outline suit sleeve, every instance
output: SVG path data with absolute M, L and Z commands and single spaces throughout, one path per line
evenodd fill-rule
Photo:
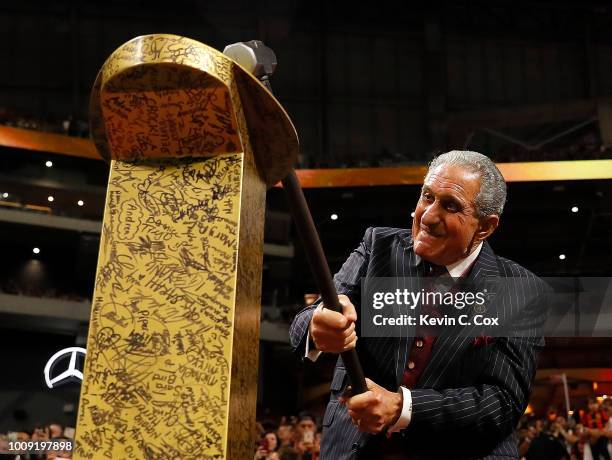
M 350 298 L 352 303 L 358 306 L 360 301 L 361 279 L 364 275 L 367 268 L 371 247 L 373 228 L 368 228 L 359 246 L 352 252 L 339 271 L 334 276 L 334 283 L 338 294 L 343 294 Z M 303 309 L 298 313 L 291 324 L 289 333 L 291 346 L 296 353 L 303 355 L 305 352 L 305 345 L 308 338 L 308 331 L 313 312 L 321 301 L 320 298 L 310 306 Z
M 482 373 L 473 386 L 437 390 L 433 389 L 411 389 L 413 408 L 411 424 L 406 430 L 427 428 L 429 430 L 442 433 L 446 432 L 469 431 L 470 436 L 501 437 L 510 434 L 516 427 L 527 405 L 532 381 L 536 370 L 538 353 L 545 341 L 538 335 L 546 317 L 546 291 L 543 289 L 518 317 L 515 323 L 513 337 L 498 337 L 490 346 L 491 352 Z

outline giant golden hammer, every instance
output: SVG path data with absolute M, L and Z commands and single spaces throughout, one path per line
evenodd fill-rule
M 74 459 L 252 459 L 256 393 L 264 213 L 266 188 L 282 180 L 291 200 L 307 248 L 319 249 L 314 264 L 321 264 L 322 250 L 292 167 L 298 155 L 298 138 L 288 115 L 264 85 L 229 57 L 199 42 L 175 35 L 152 35 L 135 38 L 118 48 L 105 62 L 93 87 L 90 109 L 93 139 L 100 154 L 111 163 L 87 348 L 87 356 L 79 406 Z M 338 307 L 327 264 L 316 277 L 328 306 Z M 359 364 L 353 351 L 347 367 Z M 362 374 L 355 386 L 362 387 Z

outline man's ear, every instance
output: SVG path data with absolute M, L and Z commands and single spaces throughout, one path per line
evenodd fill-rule
M 499 222 L 499 215 L 493 214 L 480 219 L 478 230 L 475 234 L 475 241 L 483 241 L 491 235 L 495 231 L 498 226 Z

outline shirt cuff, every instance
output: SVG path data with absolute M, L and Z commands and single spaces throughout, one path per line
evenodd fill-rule
M 400 387 L 403 394 L 403 403 L 402 410 L 400 416 L 394 425 L 387 430 L 388 433 L 393 433 L 398 432 L 408 426 L 411 420 L 412 414 L 412 399 L 410 390 L 402 386 Z
M 307 334 L 305 348 L 305 357 L 309 359 L 310 361 L 315 362 L 318 358 L 322 352 L 318 350 L 315 348 L 311 350 L 310 351 L 310 347 L 311 339 L 309 331 Z

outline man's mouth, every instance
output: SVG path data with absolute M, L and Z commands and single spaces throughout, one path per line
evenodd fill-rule
M 420 228 L 420 232 L 424 233 L 426 235 L 424 236 L 429 236 L 435 238 L 439 238 L 443 236 L 442 234 L 433 232 L 428 229 L 428 228 L 421 225 Z

